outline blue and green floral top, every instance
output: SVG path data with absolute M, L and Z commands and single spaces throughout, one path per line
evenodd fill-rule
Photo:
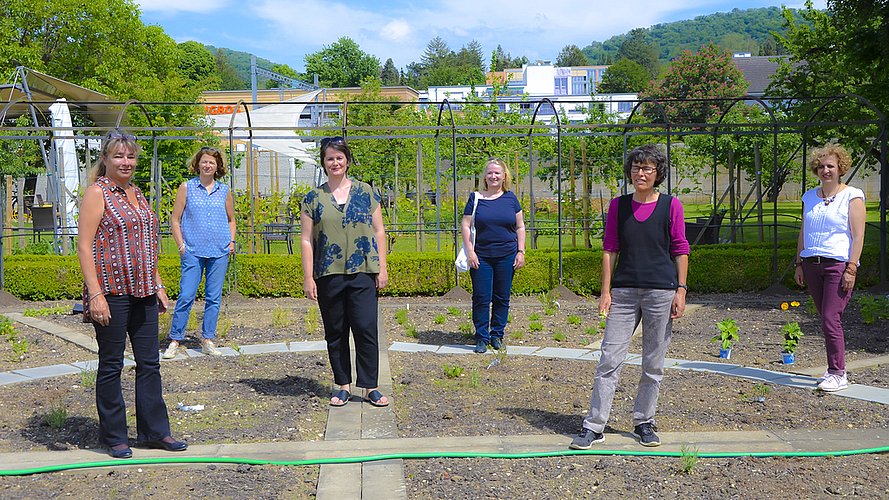
M 372 222 L 372 214 L 379 207 L 381 198 L 379 192 L 366 183 L 352 180 L 349 196 L 343 208 L 337 203 L 327 183 L 315 188 L 307 193 L 302 202 L 302 212 L 313 220 L 313 275 L 315 279 L 334 274 L 355 274 L 359 273 L 378 274 L 380 270 L 380 262 L 377 244 L 375 240 Z

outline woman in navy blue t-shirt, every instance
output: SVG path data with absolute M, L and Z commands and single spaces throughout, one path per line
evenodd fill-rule
M 513 192 L 509 191 L 511 180 L 510 173 L 503 160 L 492 158 L 487 161 L 483 171 L 484 189 L 470 195 L 465 208 L 461 227 L 463 242 L 468 259 L 473 287 L 473 307 L 472 311 L 476 342 L 475 353 L 485 353 L 489 344 L 495 349 L 503 348 L 504 329 L 507 322 L 512 283 L 514 272 L 525 265 L 525 229 L 521 205 Z M 478 199 L 475 215 L 476 241 L 471 238 L 472 215 L 476 195 Z

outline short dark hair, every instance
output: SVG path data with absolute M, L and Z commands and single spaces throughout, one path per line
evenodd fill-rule
M 667 158 L 664 152 L 653 143 L 649 143 L 642 146 L 636 147 L 627 154 L 624 166 L 624 173 L 627 178 L 631 177 L 631 168 L 634 163 L 650 163 L 654 164 L 656 168 L 657 176 L 654 182 L 654 187 L 658 186 L 666 179 L 668 167 L 667 164 Z
M 353 163 L 353 156 L 351 150 L 344 137 L 328 137 L 321 140 L 320 158 L 322 165 L 322 169 L 324 168 L 323 161 L 324 163 L 324 158 L 328 149 L 331 148 L 344 154 L 350 167 Z M 345 173 L 348 174 L 348 166 Z

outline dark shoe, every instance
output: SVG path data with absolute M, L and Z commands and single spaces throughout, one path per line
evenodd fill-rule
M 604 442 L 604 435 L 585 428 L 583 428 L 577 437 L 575 437 L 569 447 L 569 448 L 583 450 L 590 449 L 593 444 Z
M 111 458 L 120 459 L 127 459 L 132 458 L 133 454 L 131 448 L 127 447 L 119 450 L 114 450 L 110 447 L 108 448 L 109 454 Z
M 487 352 L 487 344 L 488 343 L 483 340 L 478 340 L 475 349 L 474 347 L 474 352 L 477 353 L 483 354 L 483 353 Z
M 653 447 L 660 446 L 660 441 L 658 437 L 655 433 L 657 429 L 655 425 L 651 423 L 643 423 L 635 427 L 632 434 L 639 439 L 641 445 L 649 447 Z
M 383 407 L 388 406 L 388 400 L 385 404 L 380 402 L 383 397 L 382 392 L 381 394 L 378 390 L 374 390 L 367 394 L 365 399 L 372 405 L 378 407 Z
M 330 405 L 335 407 L 339 407 L 344 406 L 348 403 L 351 398 L 351 394 L 347 390 L 341 389 L 341 390 L 332 392 L 331 400 Z M 334 397 L 338 398 L 342 403 L 335 403 L 331 401 Z
M 183 442 L 174 441 L 170 443 L 166 442 L 162 440 L 154 440 L 145 442 L 144 445 L 149 448 L 158 449 L 164 449 L 168 451 L 185 451 L 189 445 L 187 443 Z
M 499 349 L 505 348 L 505 344 L 502 338 L 496 338 L 492 337 L 491 341 L 491 345 L 492 349 L 497 350 L 501 350 Z

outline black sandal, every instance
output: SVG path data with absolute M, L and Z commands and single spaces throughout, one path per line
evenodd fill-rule
M 338 407 L 345 406 L 351 398 L 351 395 L 349 391 L 342 389 L 341 390 L 332 392 L 331 400 L 335 397 L 341 400 L 341 403 L 334 403 L 332 400 L 330 403 L 331 406 Z

